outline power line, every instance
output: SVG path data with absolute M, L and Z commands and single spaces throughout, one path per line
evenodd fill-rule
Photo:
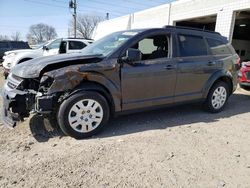
M 49 3 L 46 3 L 38 1 L 30 0 L 23 0 L 29 2 L 36 4 L 45 5 L 46 6 L 50 6 L 51 7 L 52 6 L 60 8 L 64 8 L 64 9 L 69 7 L 58 5 L 53 4 Z
M 23 1 L 29 2 L 34 4 L 38 4 L 52 7 L 56 7 L 61 8 L 68 9 L 68 7 L 56 4 L 49 3 L 45 3 L 40 1 L 30 0 L 25 0 Z M 103 12 L 97 11 L 96 7 L 86 6 L 83 7 L 85 8 L 90 9 L 96 12 L 104 14 L 107 12 Z M 114 13 L 117 11 L 110 11 L 114 14 L 118 16 L 122 15 L 121 14 L 121 12 Z M 78 11 L 82 12 L 86 12 L 86 9 L 85 10 L 83 9 L 78 9 Z M 62 2 L 66 3 L 67 2 L 57 0 L 53 0 L 53 1 L 58 2 Z M 128 13 L 124 13 L 122 14 L 126 14 Z
M 104 3 L 97 0 L 87 0 L 92 2 L 93 2 L 93 3 L 106 5 L 114 7 L 117 7 L 117 4 L 109 3 L 111 2 L 106 2 Z M 123 5 L 119 5 L 119 8 L 122 8 L 131 9 L 131 8 L 135 10 L 139 10 L 137 8 L 125 6 Z

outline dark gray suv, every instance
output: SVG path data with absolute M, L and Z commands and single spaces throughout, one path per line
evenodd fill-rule
M 237 84 L 237 64 L 238 56 L 233 48 L 224 37 L 218 33 L 199 30 L 168 26 L 160 29 L 141 29 L 117 32 L 103 38 L 87 47 L 80 53 L 59 55 L 34 59 L 16 66 L 9 77 L 4 87 L 3 94 L 4 107 L 3 118 L 4 124 L 14 127 L 18 121 L 22 121 L 32 111 L 56 121 L 64 133 L 76 138 L 85 138 L 97 133 L 107 122 L 112 115 L 143 110 L 154 107 L 154 108 L 176 104 L 199 101 L 203 103 L 207 110 L 214 113 L 219 112 L 223 109 L 230 95 L 235 91 Z

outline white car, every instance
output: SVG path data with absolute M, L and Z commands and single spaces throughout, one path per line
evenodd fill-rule
M 86 39 L 70 38 L 67 38 L 63 39 L 57 39 L 49 41 L 41 45 L 34 49 L 8 51 L 4 53 L 3 61 L 4 73 L 4 77 L 7 78 L 8 74 L 9 74 L 11 69 L 16 65 L 25 61 L 44 56 L 54 55 L 64 53 L 73 53 L 81 51 L 82 49 L 93 42 L 93 40 Z

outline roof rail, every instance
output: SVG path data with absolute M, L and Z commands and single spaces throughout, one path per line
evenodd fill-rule
M 194 30 L 201 31 L 205 32 L 212 33 L 220 35 L 222 35 L 218 32 L 213 31 L 197 28 L 191 27 L 177 26 L 173 26 L 167 25 L 163 27 L 166 28 L 172 28 L 181 29 Z
M 72 37 L 68 37 L 67 39 L 83 39 L 88 40 L 92 40 L 94 39 L 86 38 L 79 38 L 81 37 L 76 38 Z

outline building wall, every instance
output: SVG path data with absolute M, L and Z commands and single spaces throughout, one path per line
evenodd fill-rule
M 119 30 L 138 28 L 144 28 L 161 27 L 165 25 L 175 25 L 176 22 L 194 18 L 212 15 L 217 15 L 216 28 L 215 30 L 219 32 L 226 37 L 231 41 L 233 32 L 235 16 L 235 11 L 246 9 L 250 9 L 250 0 L 180 0 L 169 4 L 163 5 L 143 11 L 122 17 L 103 22 L 99 24 L 93 37 L 95 40 L 109 33 Z
M 250 41 L 240 40 L 232 40 L 232 44 L 237 52 L 238 50 L 239 52 L 239 54 L 241 58 L 242 61 L 243 59 L 243 61 L 247 59 L 250 60 Z M 242 55 L 242 51 L 245 51 L 245 55 L 243 57 Z
M 131 28 L 131 24 L 130 26 L 131 20 L 131 16 L 129 15 L 125 15 L 127 16 L 120 17 L 113 19 L 109 20 L 99 23 L 97 27 L 93 33 L 92 39 L 97 40 L 111 33 L 118 31 L 127 30 Z
M 147 10 L 132 14 L 131 17 L 131 29 L 144 28 L 152 27 L 153 28 L 162 27 L 168 24 L 169 14 L 169 9 L 170 5 L 169 4 L 165 4 L 167 5 L 164 5 L 152 8 Z

